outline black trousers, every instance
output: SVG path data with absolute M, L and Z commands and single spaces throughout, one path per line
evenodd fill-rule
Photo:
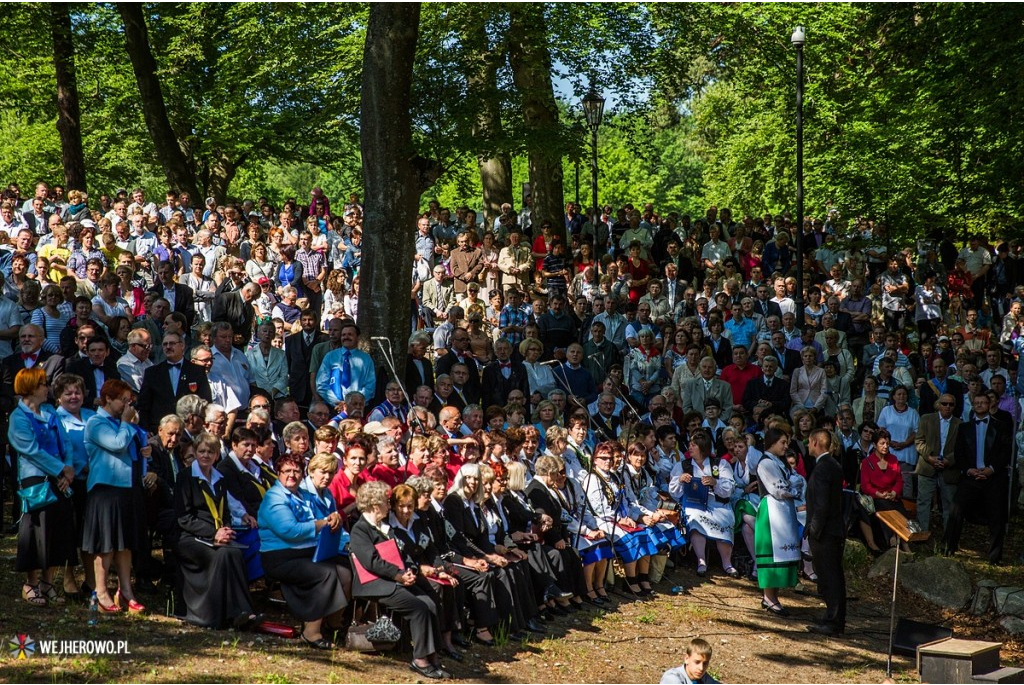
M 960 479 L 951 510 L 945 536 L 945 542 L 948 553 L 953 553 L 958 549 L 965 516 L 975 517 L 983 513 L 988 524 L 990 533 L 990 546 L 988 556 L 990 563 L 1000 563 L 1006 529 L 1008 478 L 1004 475 L 984 481 L 980 481 L 966 477 Z
M 808 537 L 814 570 L 818 578 L 818 586 L 819 592 L 826 606 L 823 622 L 839 629 L 845 629 L 846 613 L 846 583 L 842 565 L 844 545 L 844 538 L 840 536 L 826 536 L 820 539 Z
M 418 576 L 416 584 L 408 587 L 397 586 L 391 595 L 379 598 L 379 602 L 404 618 L 409 622 L 412 639 L 414 658 L 425 659 L 439 650 L 441 630 L 438 612 L 438 600 L 426 579 Z

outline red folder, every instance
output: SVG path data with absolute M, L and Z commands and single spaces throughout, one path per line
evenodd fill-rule
M 405 566 L 395 540 L 389 539 L 374 545 L 382 560 L 392 564 L 401 570 L 404 570 Z M 350 557 L 360 583 L 367 584 L 380 578 L 366 569 L 360 562 L 357 555 L 353 553 Z

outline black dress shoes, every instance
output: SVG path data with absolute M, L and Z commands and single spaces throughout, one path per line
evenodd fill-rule
M 535 620 L 531 618 L 526 622 L 526 628 L 529 632 L 537 634 L 545 634 L 547 632 L 543 626 Z
M 470 646 L 469 640 L 468 642 L 463 635 L 456 631 L 452 632 L 451 640 L 452 644 L 457 647 L 466 648 Z
M 817 623 L 806 626 L 808 632 L 826 636 L 834 636 L 843 635 L 845 632 L 844 628 L 828 623 Z

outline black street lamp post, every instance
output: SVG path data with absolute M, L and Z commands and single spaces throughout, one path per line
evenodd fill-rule
M 804 301 L 804 258 L 803 245 L 804 221 L 803 214 L 804 210 L 803 201 L 803 123 L 802 119 L 803 101 L 803 49 L 805 42 L 805 35 L 803 26 L 797 26 L 791 35 L 791 41 L 796 51 L 796 170 L 797 187 L 796 194 L 797 211 L 795 245 L 797 253 L 797 282 L 795 304 L 796 312 L 796 326 L 802 330 L 805 322 Z
M 598 254 L 597 243 L 598 226 L 600 219 L 600 211 L 598 205 L 598 129 L 602 122 L 605 99 L 591 88 L 583 99 L 582 104 L 587 123 L 592 133 L 592 214 L 591 222 L 593 234 L 595 260 Z

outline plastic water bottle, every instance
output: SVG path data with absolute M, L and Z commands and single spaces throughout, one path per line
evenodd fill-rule
M 671 595 L 679 595 L 685 593 L 685 587 L 681 585 L 677 585 L 672 587 L 669 591 Z
M 92 626 L 98 625 L 99 621 L 99 609 L 97 593 L 94 591 L 91 596 L 88 607 L 88 612 L 87 625 Z

